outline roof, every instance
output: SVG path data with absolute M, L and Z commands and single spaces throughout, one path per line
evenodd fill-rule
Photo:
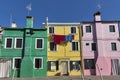
M 106 23 L 119 23 L 120 21 L 118 20 L 115 20 L 111 21 L 86 21 L 80 22 L 84 24 L 85 23 L 93 23 L 97 22 Z
M 81 23 L 79 22 L 70 22 L 66 23 L 58 22 L 50 22 L 49 21 L 48 26 L 80 26 Z
M 19 27 L 15 28 L 7 27 L 2 27 L 2 29 L 7 30 L 22 30 L 26 29 L 39 30 L 43 30 L 43 31 L 48 29 L 44 28 L 17 28 Z

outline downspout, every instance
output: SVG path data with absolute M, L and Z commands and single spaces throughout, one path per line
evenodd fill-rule
M 2 37 L 3 33 L 1 27 L 0 28 L 0 55 L 1 57 L 1 53 L 2 43 Z
M 79 27 L 78 25 L 79 33 L 79 40 L 80 46 L 79 44 L 80 48 L 80 53 L 81 65 L 80 69 L 81 68 L 80 72 L 81 70 L 81 74 L 82 80 L 84 80 L 84 61 L 82 51 L 82 32 L 81 27 L 82 29 L 81 22 Z
M 22 55 L 22 60 L 24 56 L 25 44 L 25 39 L 26 29 L 24 27 L 23 32 L 23 44 Z

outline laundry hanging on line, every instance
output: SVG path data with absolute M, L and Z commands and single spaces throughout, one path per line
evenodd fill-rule
M 65 41 L 70 41 L 71 43 L 73 39 L 74 41 L 74 35 L 69 35 L 65 36 Z
M 53 39 L 55 44 L 59 44 L 64 41 L 68 41 L 72 42 L 73 38 L 74 40 L 74 35 L 52 35 Z

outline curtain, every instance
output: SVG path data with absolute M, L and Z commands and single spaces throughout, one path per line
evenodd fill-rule
M 120 59 L 112 59 L 111 63 L 112 65 L 112 75 L 120 75 Z
M 0 78 L 9 77 L 11 65 L 11 60 L 9 59 L 0 59 Z

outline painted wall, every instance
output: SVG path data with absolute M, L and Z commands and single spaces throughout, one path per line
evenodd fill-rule
M 53 76 L 57 74 L 60 74 L 60 61 L 63 60 L 64 62 L 64 60 L 68 61 L 68 62 L 69 64 L 72 59 L 73 60 L 77 60 L 81 61 L 81 59 L 80 46 L 77 47 L 79 47 L 79 51 L 72 51 L 72 49 L 71 42 L 67 42 L 65 46 L 65 44 L 61 45 L 62 44 L 58 45 L 57 46 L 57 51 L 50 51 L 50 47 L 49 42 L 48 40 L 48 61 L 52 61 L 56 60 L 54 61 L 58 60 L 59 62 L 59 70 L 55 71 L 54 72 L 50 71 L 47 72 L 48 76 Z M 67 25 L 51 25 L 54 26 L 54 34 L 59 35 L 67 35 L 71 34 L 70 29 L 70 25 L 65 26 Z M 79 30 L 77 26 L 76 28 L 76 34 L 74 34 L 74 40 L 72 41 L 78 41 L 79 42 L 79 38 L 80 40 L 79 35 Z M 69 75 L 80 75 L 81 72 L 79 71 L 71 71 L 69 70 Z M 70 69 L 70 64 L 69 65 L 68 63 L 68 68 Z M 48 31 L 48 33 L 48 38 L 50 35 Z M 77 44 L 79 45 L 81 44 Z
M 46 74 L 47 68 L 47 62 L 46 64 L 47 60 L 47 33 L 46 29 L 33 29 L 34 34 L 30 35 L 26 33 L 28 32 L 23 32 L 30 29 L 21 28 L 23 29 L 17 28 L 6 28 L 4 29 L 3 30 L 3 35 L 1 49 L 0 58 L 10 58 L 12 63 L 11 66 L 11 68 L 10 77 L 14 77 L 12 76 L 17 77 L 45 77 L 47 73 Z M 34 69 L 34 59 L 35 57 L 39 57 L 43 58 L 43 62 L 42 66 L 43 65 L 42 69 Z M 19 69 L 13 69 L 13 59 L 16 57 L 20 57 L 22 60 L 21 64 L 21 68 Z M 44 48 L 40 50 L 41 49 L 35 49 L 36 38 L 43 38 L 44 40 Z M 15 38 L 20 38 L 18 37 L 23 38 L 23 48 L 21 49 L 16 49 L 14 48 L 15 42 Z M 12 37 L 13 39 L 12 49 L 6 49 L 4 48 L 5 44 L 5 38 L 7 37 Z M 27 36 L 24 35 L 27 34 Z
M 118 40 L 119 36 L 118 22 L 114 21 L 116 22 L 112 21 L 99 21 L 97 22 L 89 22 L 83 23 L 83 31 L 82 42 L 83 58 L 86 59 L 95 59 L 96 63 L 94 64 L 98 64 L 102 74 L 105 75 L 111 75 L 112 71 L 111 70 L 111 59 L 116 58 L 116 59 L 120 57 L 119 53 L 120 49 L 119 50 L 120 44 Z M 90 75 L 92 74 L 96 75 L 100 75 L 99 70 L 98 72 L 98 68 L 97 65 L 95 70 L 84 70 L 84 74 L 86 75 Z M 91 48 L 91 43 L 93 43 L 93 42 L 97 43 L 97 51 L 92 51 Z M 112 51 L 111 48 L 111 42 L 115 42 L 117 47 L 117 51 Z M 90 33 L 86 33 L 86 29 L 85 26 L 89 26 L 90 25 L 93 27 L 91 28 L 92 32 Z M 109 25 L 115 25 L 115 32 L 110 32 L 109 29 Z M 86 43 L 89 43 L 88 47 L 87 45 L 86 47 Z

